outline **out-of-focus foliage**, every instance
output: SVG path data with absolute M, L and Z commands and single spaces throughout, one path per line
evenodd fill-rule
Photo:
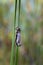
M 19 52 L 18 59 L 19 57 L 18 61 L 18 64 L 21 65 L 31 65 L 29 64 L 34 65 L 43 65 L 43 0 L 29 0 L 31 1 L 27 0 L 21 0 L 21 8 L 20 19 L 20 23 L 21 33 L 22 45 L 23 43 L 22 47 L 19 48 Z M 0 4 L 0 40 L 2 41 L 2 45 L 0 42 L 0 65 L 4 63 L 4 65 L 9 65 L 10 59 L 10 57 L 11 53 L 10 55 L 11 50 L 12 40 L 12 32 L 13 24 L 12 26 L 14 19 L 14 13 L 15 15 L 14 10 L 15 6 L 14 8 L 15 3 L 14 5 L 15 2 L 13 0 L 9 0 L 9 4 L 8 2 L 7 4 L 8 0 L 3 0 L 3 3 L 5 4 Z M 16 53 L 16 46 L 15 46 L 14 51 L 15 55 L 16 55 L 15 51 Z M 18 18 L 17 18 L 15 27 L 16 27 L 18 20 Z M 18 13 L 17 11 L 17 15 L 18 17 Z

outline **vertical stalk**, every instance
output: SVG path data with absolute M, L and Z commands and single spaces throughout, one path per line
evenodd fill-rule
M 17 0 L 15 0 L 15 14 L 13 24 L 12 35 L 12 45 L 11 52 L 11 56 L 10 65 L 13 65 L 13 61 L 14 55 L 14 44 L 15 40 L 14 42 L 15 38 L 14 35 L 15 37 L 15 29 L 14 31 L 15 27 L 16 19 L 16 14 L 17 4 Z
M 18 22 L 18 28 L 20 25 L 20 10 L 21 0 L 19 0 L 19 4 L 18 11 L 18 19 L 17 24 Z M 18 55 L 19 47 L 16 47 L 16 54 L 15 65 L 18 65 Z
M 15 61 L 15 65 L 18 65 L 18 49 L 20 48 L 16 47 L 16 56 Z
M 19 0 L 19 4 L 18 15 L 18 28 L 20 25 L 20 12 L 21 4 L 21 0 Z

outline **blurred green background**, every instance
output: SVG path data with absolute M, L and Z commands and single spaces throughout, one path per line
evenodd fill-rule
M 23 46 L 19 47 L 18 56 L 18 60 L 16 61 L 18 61 L 17 65 L 43 65 L 43 0 L 21 0 L 21 6 L 20 10 L 21 8 L 20 15 L 20 22 L 19 22 L 21 30 L 21 35 L 22 45 Z M 17 5 L 17 11 L 16 22 L 14 21 L 15 7 L 15 0 L 0 0 L 0 65 L 10 65 L 11 52 L 12 40 L 12 36 L 13 36 L 12 32 L 13 26 L 13 22 L 17 23 L 15 25 L 15 29 L 18 24 L 18 2 Z M 15 63 L 16 50 L 16 46 L 14 43 L 14 60 L 13 60 Z

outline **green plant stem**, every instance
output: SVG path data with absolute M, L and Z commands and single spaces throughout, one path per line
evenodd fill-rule
M 19 47 L 16 47 L 16 54 L 15 65 L 18 65 L 18 53 Z
M 20 27 L 20 9 L 21 5 L 20 7 L 21 3 L 21 0 L 19 0 L 19 4 L 18 13 L 18 19 L 17 24 L 18 22 L 18 27 Z M 17 45 L 16 50 L 16 56 L 15 61 L 15 65 L 18 65 L 18 55 L 19 47 Z
M 14 53 L 14 48 L 15 36 L 14 38 L 15 34 L 15 29 L 14 31 L 15 27 L 16 19 L 16 14 L 17 4 L 17 0 L 15 0 L 15 14 L 14 18 L 15 16 L 13 23 L 12 35 L 12 45 L 11 52 L 11 56 L 10 65 L 13 65 Z

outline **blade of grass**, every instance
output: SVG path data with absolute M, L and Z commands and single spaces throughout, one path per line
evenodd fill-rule
M 20 25 L 20 14 L 21 4 L 21 0 L 19 0 L 19 4 L 18 13 L 18 28 Z
M 16 47 L 16 54 L 15 65 L 18 65 L 18 55 L 19 47 Z
M 18 19 L 17 24 L 18 22 L 18 28 L 20 25 L 20 10 L 21 0 L 19 0 L 19 4 L 18 13 Z M 13 64 L 18 65 L 18 55 L 19 47 L 17 45 L 16 50 L 16 54 L 15 63 Z
M 14 31 L 15 27 L 16 19 L 16 14 L 17 4 L 17 0 L 15 0 L 15 14 L 14 18 L 15 16 L 13 23 L 12 35 L 12 45 L 11 52 L 11 56 L 10 65 L 13 65 L 13 61 L 14 55 L 14 44 L 15 40 L 14 42 L 15 38 L 14 35 L 15 37 L 15 29 Z

